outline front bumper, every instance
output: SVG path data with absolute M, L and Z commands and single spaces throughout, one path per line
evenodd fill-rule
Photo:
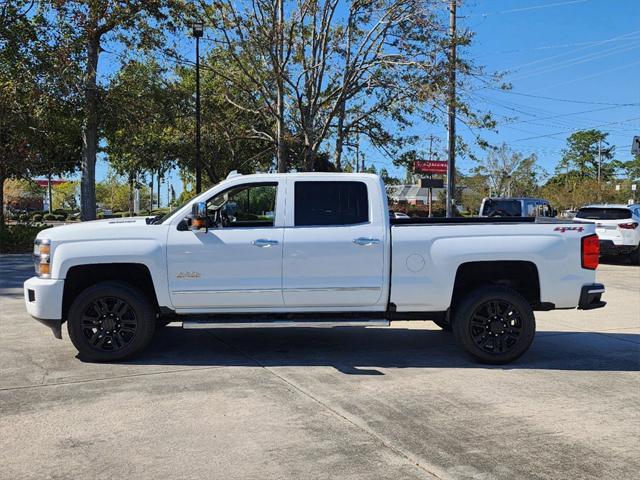
M 605 292 L 605 288 L 603 284 L 594 283 L 590 285 L 585 285 L 582 287 L 578 306 L 578 309 L 585 310 L 595 309 L 604 307 L 607 303 L 601 300 L 601 295 Z
M 46 279 L 37 277 L 33 277 L 24 282 L 24 295 L 26 310 L 32 317 L 51 328 L 56 338 L 61 338 L 60 333 L 62 321 L 62 302 L 64 286 L 64 280 Z

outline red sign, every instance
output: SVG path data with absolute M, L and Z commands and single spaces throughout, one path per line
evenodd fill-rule
M 447 174 L 447 161 L 416 160 L 414 163 L 414 171 L 418 173 L 441 174 Z

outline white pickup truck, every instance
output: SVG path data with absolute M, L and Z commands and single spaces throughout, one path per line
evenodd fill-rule
M 366 174 L 295 173 L 246 175 L 231 174 L 226 180 L 162 218 L 136 218 L 105 220 L 52 228 L 39 232 L 34 249 L 36 275 L 23 284 L 27 313 L 51 328 L 58 339 L 65 320 L 70 338 L 82 358 L 93 361 L 119 360 L 144 350 L 155 330 L 175 320 L 185 328 L 383 326 L 394 320 L 432 320 L 445 330 L 452 330 L 460 344 L 473 358 L 486 363 L 506 363 L 519 357 L 530 347 L 535 331 L 534 310 L 602 308 L 603 285 L 594 283 L 600 245 L 593 224 L 562 223 L 522 218 L 390 219 L 384 184 L 378 176 Z

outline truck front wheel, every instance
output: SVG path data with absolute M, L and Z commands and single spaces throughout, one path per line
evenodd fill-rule
M 121 360 L 143 350 L 152 338 L 155 329 L 156 315 L 152 305 L 143 292 L 132 286 L 123 282 L 108 281 L 93 285 L 79 294 L 70 307 L 67 319 L 69 336 L 81 359 L 91 361 L 112 361 Z
M 476 289 L 466 296 L 456 308 L 453 318 L 453 329 L 456 339 L 471 356 L 481 362 L 491 364 L 506 364 L 518 358 L 527 351 L 531 344 L 535 333 L 535 319 L 531 306 L 519 293 L 509 288 L 497 286 L 488 286 Z

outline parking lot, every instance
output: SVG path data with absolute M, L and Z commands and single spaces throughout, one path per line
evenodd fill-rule
M 49 330 L 25 314 L 20 283 L 33 274 L 29 256 L 3 256 L 0 265 L 0 479 L 36 478 L 237 479 L 407 479 L 636 478 L 640 467 L 640 268 L 613 261 L 600 266 L 598 280 L 606 285 L 607 308 L 588 312 L 569 310 L 537 313 L 538 333 L 530 351 L 516 363 L 498 368 L 472 363 L 448 335 L 429 322 L 397 322 L 390 328 L 187 331 L 174 324 L 158 332 L 150 349 L 138 359 L 118 364 L 92 364 L 79 361 L 64 329 L 62 341 L 54 339 Z

